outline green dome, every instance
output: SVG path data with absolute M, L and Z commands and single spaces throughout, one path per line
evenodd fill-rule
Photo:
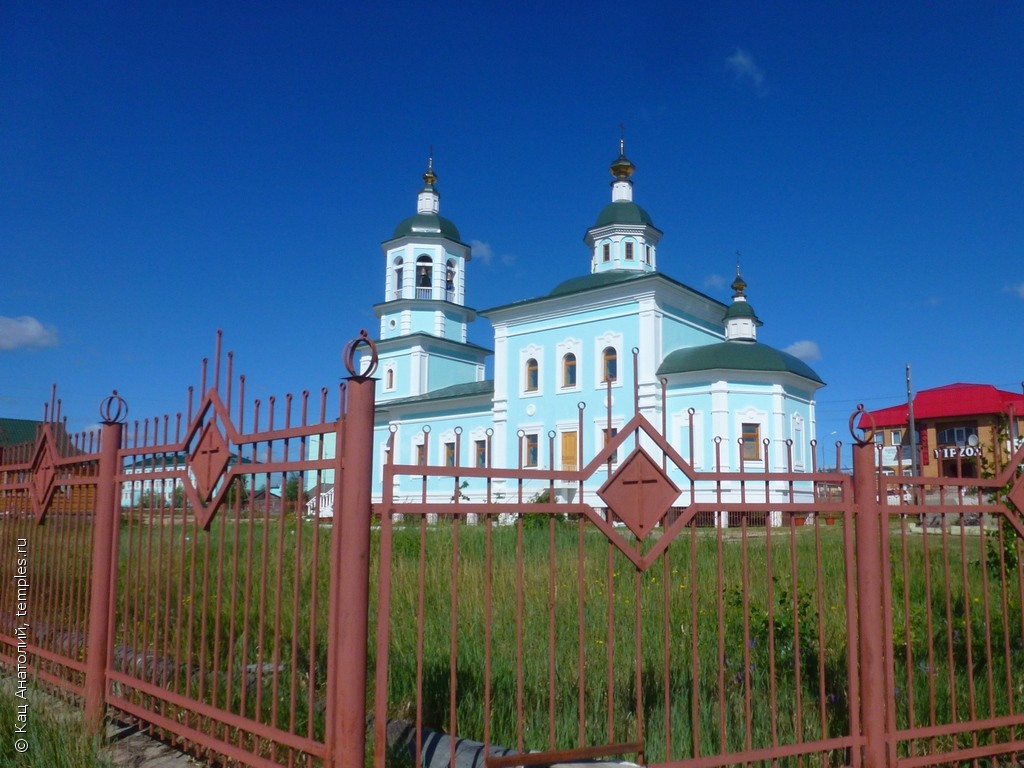
M 559 284 L 550 292 L 549 296 L 560 296 L 640 278 L 649 276 L 651 272 L 640 272 L 633 270 L 609 270 L 571 278 Z
M 737 341 L 728 341 L 707 345 L 675 350 L 666 357 L 657 371 L 657 375 L 722 369 L 740 371 L 786 372 L 823 384 L 821 378 L 805 363 L 794 356 L 757 342 Z
M 760 325 L 760 323 L 752 306 L 746 301 L 734 301 L 725 312 L 724 319 L 727 320 L 731 318 L 751 318 Z
M 649 214 L 643 208 L 631 201 L 621 200 L 607 204 L 600 213 L 594 226 L 599 227 L 616 224 L 626 224 L 655 226 Z
M 393 239 L 409 236 L 437 236 L 460 242 L 460 234 L 454 223 L 448 219 L 435 213 L 419 213 L 405 219 L 396 226 L 393 235 Z

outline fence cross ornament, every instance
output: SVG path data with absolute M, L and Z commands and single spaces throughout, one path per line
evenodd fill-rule
M 227 448 L 224 439 L 213 420 L 205 425 L 199 442 L 189 461 L 191 473 L 197 490 L 203 503 L 209 502 L 216 486 L 229 462 Z
M 223 502 L 231 483 L 232 477 L 230 472 L 231 454 L 228 441 L 217 422 L 224 422 L 228 435 L 237 435 L 216 390 L 212 390 L 199 410 L 193 427 L 185 441 L 186 446 L 193 442 L 198 431 L 199 436 L 194 448 L 188 453 L 186 459 L 188 482 L 184 482 L 184 492 L 194 509 L 197 521 L 203 530 L 207 530 L 214 515 Z M 204 419 L 209 412 L 210 418 L 203 423 Z
M 53 438 L 50 425 L 46 424 L 41 430 L 33 457 L 31 474 L 32 504 L 33 510 L 37 523 L 42 523 L 56 490 L 57 464 L 57 457 L 53 444 Z
M 665 515 L 678 497 L 680 490 L 668 476 L 653 460 L 643 448 L 637 447 L 598 492 L 599 496 L 629 529 L 640 539 L 644 539 Z

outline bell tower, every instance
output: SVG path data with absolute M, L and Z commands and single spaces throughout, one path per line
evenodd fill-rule
M 389 239 L 381 245 L 385 257 L 384 301 L 373 307 L 381 322 L 378 348 L 383 381 L 379 399 L 423 394 L 439 385 L 481 380 L 483 375 L 483 359 L 489 351 L 468 343 L 468 328 L 477 313 L 465 304 L 465 267 L 471 259 L 471 247 L 461 241 L 460 232 L 452 221 L 440 215 L 440 196 L 431 155 L 416 202 L 416 213 L 400 222 Z

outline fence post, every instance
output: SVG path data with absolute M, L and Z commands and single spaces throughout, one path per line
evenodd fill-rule
M 119 507 L 117 495 L 118 453 L 122 443 L 123 421 L 127 413 L 126 402 L 115 393 L 101 404 L 102 423 L 92 538 L 90 595 L 84 694 L 85 703 L 84 726 L 88 733 L 99 734 L 104 725 L 106 701 L 106 670 L 112 607 L 111 586 L 116 567 L 112 560 L 114 549 L 113 539 Z
M 346 348 L 346 365 L 352 375 L 347 380 L 347 401 L 344 419 L 339 421 L 336 439 L 335 499 L 331 548 L 328 668 L 327 745 L 330 763 L 335 768 L 363 768 L 365 761 L 366 727 L 366 683 L 367 679 L 371 505 L 375 380 L 370 375 L 376 367 L 376 350 L 363 332 L 361 338 Z M 351 354 L 360 342 L 370 345 L 373 360 L 365 375 L 355 375 Z
M 875 447 L 873 442 L 858 441 L 853 448 L 853 473 L 854 487 L 858 613 L 860 712 L 865 745 L 863 755 L 865 768 L 884 768 L 887 764 L 887 749 L 886 716 L 888 703 L 885 669 L 887 654 L 884 644 L 885 633 L 883 603 L 883 561 L 881 549 L 881 526 L 884 522 L 878 498 L 878 486 L 875 469 Z

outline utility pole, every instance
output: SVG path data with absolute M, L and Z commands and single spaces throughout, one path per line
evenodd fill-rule
M 917 476 L 919 468 L 919 461 L 917 445 L 917 436 L 913 403 L 913 397 L 911 379 L 911 367 L 908 361 L 906 364 L 906 377 L 908 408 L 908 425 L 910 441 L 911 463 L 912 475 Z

